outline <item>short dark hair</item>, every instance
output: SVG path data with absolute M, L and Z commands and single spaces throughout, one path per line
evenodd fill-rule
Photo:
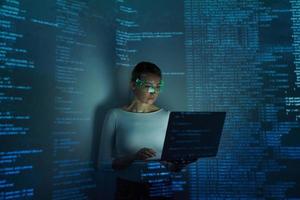
M 140 62 L 134 67 L 134 68 L 131 75 L 131 81 L 135 82 L 138 77 L 140 79 L 142 74 L 152 73 L 155 74 L 161 78 L 162 78 L 162 76 L 161 71 L 159 67 L 153 63 L 144 61 Z

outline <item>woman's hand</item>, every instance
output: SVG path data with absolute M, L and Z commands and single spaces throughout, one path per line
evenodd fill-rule
M 136 160 L 145 160 L 152 157 L 156 156 L 156 152 L 153 149 L 144 147 L 145 148 L 143 148 L 136 152 L 135 157 Z
M 116 170 L 121 170 L 126 168 L 135 160 L 145 160 L 156 155 L 156 153 L 153 149 L 147 148 L 143 148 L 141 149 L 135 153 L 136 154 L 126 156 L 119 158 L 114 159 L 112 164 L 112 168 Z
M 183 160 L 169 161 L 161 161 L 162 165 L 163 163 L 167 169 L 172 172 L 179 172 L 185 167 L 189 164 L 193 162 L 197 161 L 197 159 L 191 159 L 187 160 Z
M 161 161 L 161 162 L 166 168 L 168 170 L 171 172 L 180 172 L 182 168 L 186 167 L 185 166 L 185 164 L 184 163 L 180 163 L 177 161 Z

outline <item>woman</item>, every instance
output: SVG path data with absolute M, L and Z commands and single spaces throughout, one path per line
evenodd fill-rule
M 102 131 L 100 151 L 100 165 L 102 169 L 111 169 L 115 171 L 117 175 L 116 199 L 155 199 L 154 197 L 150 198 L 151 194 L 151 184 L 143 181 L 142 172 L 146 170 L 148 162 L 156 162 L 151 160 L 159 159 L 161 155 L 167 125 L 170 112 L 153 104 L 158 96 L 163 85 L 161 70 L 155 64 L 148 62 L 142 62 L 137 64 L 132 72 L 130 84 L 134 97 L 131 103 L 120 108 L 111 109 L 106 115 Z M 169 178 L 164 181 L 164 194 L 170 195 L 171 190 Z M 168 166 L 167 163 L 159 163 L 163 166 Z M 165 199 L 162 197 L 156 197 L 159 199 Z M 161 167 L 162 171 L 167 168 Z M 169 192 L 165 191 L 169 188 Z

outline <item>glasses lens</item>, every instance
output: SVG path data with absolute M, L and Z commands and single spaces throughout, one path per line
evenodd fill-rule
M 155 93 L 162 92 L 162 89 L 164 85 L 164 81 L 162 80 L 160 81 L 158 86 L 156 87 L 150 82 L 145 81 L 145 80 L 136 79 L 136 83 L 137 87 L 142 89 L 146 92 L 151 93 L 157 92 Z

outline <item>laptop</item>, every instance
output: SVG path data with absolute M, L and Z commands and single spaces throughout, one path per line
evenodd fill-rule
M 160 160 L 164 161 L 197 160 L 198 158 L 209 157 L 215 157 L 217 154 L 220 142 L 221 134 L 223 129 L 225 118 L 226 112 L 171 112 L 169 118 L 165 139 L 162 154 Z

